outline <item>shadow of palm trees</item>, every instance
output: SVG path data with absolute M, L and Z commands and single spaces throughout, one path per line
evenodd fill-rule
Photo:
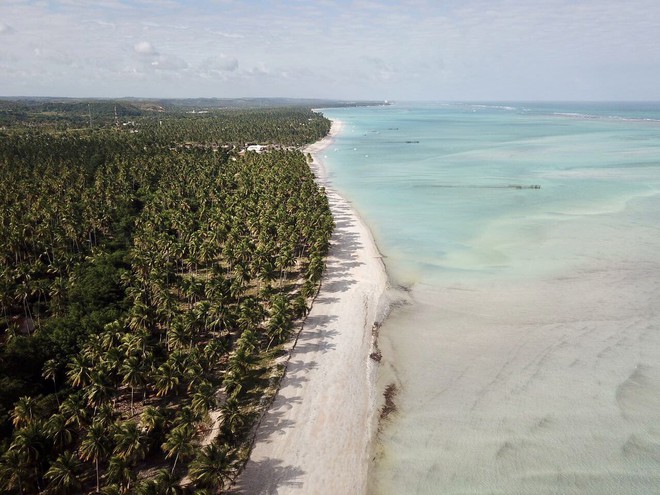
M 234 487 L 229 493 L 236 495 L 274 495 L 286 491 L 286 487 L 291 487 L 302 488 L 303 482 L 299 479 L 306 473 L 296 466 L 286 465 L 279 459 L 266 459 L 254 463 L 254 468 L 259 474 L 258 479 L 248 480 L 240 478 Z

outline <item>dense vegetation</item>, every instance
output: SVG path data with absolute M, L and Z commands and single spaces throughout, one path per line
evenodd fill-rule
M 388 104 L 383 102 L 277 98 L 245 98 L 231 99 L 209 98 L 187 99 L 146 99 L 126 98 L 118 100 L 99 99 L 47 98 L 33 98 L 11 99 L 0 97 L 0 127 L 23 126 L 57 126 L 61 128 L 102 127 L 137 118 L 159 117 L 167 114 L 168 120 L 174 116 L 214 114 L 229 117 L 240 117 L 249 112 L 254 116 L 281 110 L 321 108 Z M 263 130 L 272 131 L 276 126 L 271 124 L 264 127 Z M 244 135 L 241 137 L 256 139 L 256 135 Z
M 305 156 L 293 147 L 262 153 L 238 153 L 243 143 L 258 142 L 294 147 L 319 139 L 330 129 L 327 119 L 306 109 L 234 110 L 195 114 L 179 113 L 106 120 L 89 129 L 76 128 L 87 108 L 61 120 L 31 118 L 29 128 L 12 120 L 0 133 L 0 361 L 0 489 L 4 493 L 175 493 L 185 490 L 214 493 L 225 484 L 247 458 L 252 425 L 275 390 L 283 367 L 275 364 L 296 320 L 304 315 L 319 282 L 333 224 L 325 192 L 315 184 Z

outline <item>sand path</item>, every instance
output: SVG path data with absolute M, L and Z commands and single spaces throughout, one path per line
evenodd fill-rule
M 232 493 L 253 495 L 266 494 L 343 494 L 366 492 L 370 448 L 374 415 L 374 363 L 369 357 L 371 350 L 371 329 L 376 317 L 378 302 L 387 282 L 384 266 L 369 231 L 345 200 L 329 188 L 328 195 L 336 226 L 321 290 L 306 321 L 290 360 L 278 395 L 261 424 L 251 456 Z M 312 167 L 321 185 L 327 186 L 326 174 L 319 160 L 319 153 L 330 144 L 341 126 L 335 121 L 330 136 L 306 149 L 316 157 Z

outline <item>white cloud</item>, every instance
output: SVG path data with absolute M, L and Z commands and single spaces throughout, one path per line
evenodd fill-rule
M 225 73 L 238 71 L 239 63 L 237 58 L 221 54 L 220 55 L 208 58 L 203 61 L 200 66 L 200 70 L 205 73 L 213 74 L 214 73 Z
M 134 45 L 134 51 L 140 55 L 149 56 L 154 56 L 159 55 L 157 51 L 151 43 L 147 41 L 140 41 Z
M 154 69 L 162 71 L 180 71 L 184 70 L 188 68 L 188 63 L 184 60 L 174 55 L 158 55 L 155 59 L 150 62 L 150 66 Z
M 74 65 L 74 60 L 70 54 L 65 52 L 60 51 L 48 48 L 34 48 L 34 55 L 39 58 L 53 64 L 60 65 L 70 66 Z
M 0 29 L 2 57 L 11 70 L 0 73 L 1 91 L 12 95 L 42 91 L 35 82 L 61 75 L 51 83 L 51 94 L 77 95 L 82 90 L 106 87 L 115 93 L 97 96 L 139 94 L 193 96 L 199 93 L 244 96 L 249 93 L 262 95 L 413 99 L 418 98 L 496 99 L 539 98 L 578 99 L 598 95 L 610 99 L 627 98 L 660 99 L 660 87 L 648 82 L 660 80 L 660 3 L 654 0 L 554 0 L 535 2 L 527 0 L 396 0 L 296 1 L 259 2 L 227 0 L 146 0 L 90 2 L 86 0 L 53 0 L 38 2 L 22 0 L 0 0 Z
M 242 39 L 246 37 L 244 35 L 235 33 L 219 31 L 212 29 L 206 29 L 205 31 L 210 34 L 218 36 L 223 38 L 236 39 Z

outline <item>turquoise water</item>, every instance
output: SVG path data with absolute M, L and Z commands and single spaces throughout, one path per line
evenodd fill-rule
M 658 118 L 658 122 L 628 121 L 609 116 L 615 110 L 592 105 L 573 107 L 492 107 L 481 105 L 398 106 L 326 111 L 326 115 L 342 120 L 347 126 L 335 146 L 327 152 L 330 170 L 336 186 L 355 202 L 374 230 L 380 246 L 390 259 L 389 265 L 399 281 L 406 284 L 428 277 L 445 277 L 447 270 L 486 271 L 492 273 L 511 267 L 504 252 L 474 250 L 487 247 L 472 242 L 493 222 L 503 219 L 522 221 L 524 225 L 518 233 L 526 243 L 535 236 L 528 220 L 553 221 L 565 214 L 599 212 L 633 196 L 656 193 L 660 177 L 660 110 L 639 112 L 645 118 Z M 629 109 L 619 113 L 629 119 L 633 113 Z M 537 185 L 542 189 L 514 189 Z
M 409 288 L 410 303 L 393 311 L 380 333 L 386 360 L 380 381 L 398 385 L 398 413 L 383 426 L 372 474 L 372 493 L 651 493 L 660 485 L 660 234 L 660 104 L 524 104 L 396 104 L 391 106 L 324 110 L 326 116 L 344 122 L 343 131 L 324 154 L 332 185 L 352 202 L 373 231 L 394 284 Z

